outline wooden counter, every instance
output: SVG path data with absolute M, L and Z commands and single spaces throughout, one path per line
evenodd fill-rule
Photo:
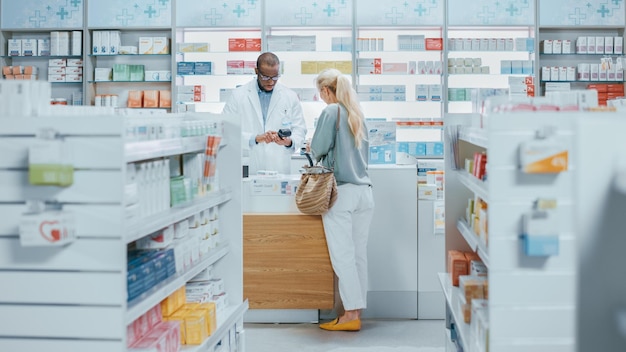
M 244 298 L 248 298 L 250 309 L 333 309 L 334 300 L 334 276 L 328 253 L 321 217 L 298 214 L 262 214 L 252 213 L 243 215 L 243 236 Z

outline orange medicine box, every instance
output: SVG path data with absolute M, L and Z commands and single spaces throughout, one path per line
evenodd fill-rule
M 448 253 L 448 265 L 447 269 L 451 276 L 453 286 L 459 286 L 459 275 L 467 275 L 469 271 L 468 266 L 468 262 L 464 253 L 460 251 L 454 250 L 450 250 Z
M 171 108 L 171 91 L 167 90 L 160 90 L 159 93 L 159 107 L 162 108 Z
M 148 108 L 155 108 L 159 106 L 159 91 L 157 90 L 145 90 L 143 93 L 143 107 Z
M 246 38 L 245 41 L 245 51 L 261 51 L 261 39 L 259 38 Z
M 141 108 L 143 105 L 143 91 L 136 91 L 132 90 L 128 92 L 128 96 L 127 107 L 132 108 Z
M 229 51 L 246 51 L 246 39 L 242 38 L 230 38 L 228 39 L 229 47 Z
M 425 49 L 428 50 L 439 50 L 439 51 L 443 50 L 443 39 L 441 38 L 426 38 L 425 41 Z

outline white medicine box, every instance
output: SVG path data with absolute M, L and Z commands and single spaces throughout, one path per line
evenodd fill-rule
M 151 37 L 140 37 L 139 40 L 139 48 L 138 53 L 141 54 L 152 54 L 154 53 L 153 48 L 153 38 Z

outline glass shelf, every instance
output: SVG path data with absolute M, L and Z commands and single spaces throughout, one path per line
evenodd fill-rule
M 558 80 L 560 81 L 543 81 L 542 79 L 541 83 L 582 83 L 595 84 L 599 83 L 608 84 L 623 84 L 626 82 L 624 81 L 610 81 L 606 80 L 602 81 L 598 81 L 596 80 L 592 81 L 574 80 L 564 81 Z
M 81 59 L 82 57 L 83 56 L 69 55 L 66 55 L 62 56 L 0 56 L 1 58 L 10 59 Z
M 108 83 L 112 84 L 117 83 L 142 83 L 140 84 L 147 83 L 164 83 L 168 84 L 171 83 L 171 79 L 170 81 L 95 81 L 91 80 L 87 82 L 90 83 Z
M 87 56 L 92 57 L 99 57 L 97 58 L 104 57 L 168 57 L 172 55 L 170 54 L 125 54 L 105 55 L 98 55 L 90 54 Z

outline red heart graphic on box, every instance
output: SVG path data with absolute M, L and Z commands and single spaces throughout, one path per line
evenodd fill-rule
M 39 231 L 43 238 L 50 242 L 58 242 L 61 238 L 61 230 L 58 225 L 60 224 L 59 221 L 42 221 L 39 227 Z

